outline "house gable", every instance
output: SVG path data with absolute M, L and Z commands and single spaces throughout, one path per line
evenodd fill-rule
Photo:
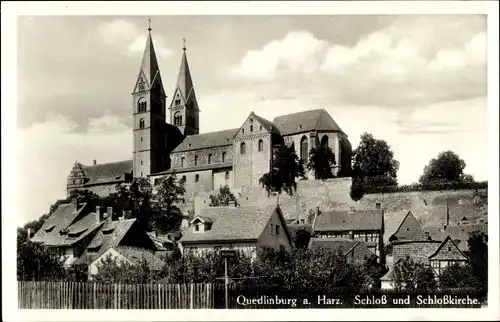
M 347 251 L 346 255 L 347 257 L 356 261 L 363 261 L 366 257 L 376 256 L 366 245 L 365 243 L 361 242 L 357 242 L 351 249 Z
M 268 221 L 266 225 L 260 235 L 257 242 L 259 246 L 265 247 L 266 246 L 272 248 L 278 248 L 281 244 L 288 250 L 293 247 L 293 240 L 280 207 L 276 205 L 276 208 L 272 212 Z
M 417 220 L 410 211 L 409 211 L 404 219 L 401 223 L 399 227 L 394 234 L 390 237 L 389 241 L 399 241 L 403 240 L 422 241 L 427 240 L 426 234 L 423 228 Z
M 462 252 L 460 250 L 453 240 L 448 236 L 439 246 L 433 254 L 429 256 L 429 260 L 447 260 L 464 261 L 468 259 L 466 255 Z
M 265 135 L 271 133 L 276 130 L 272 123 L 257 115 L 252 111 L 244 122 L 240 127 L 236 133 L 234 137 L 236 138 L 240 138 L 252 135 Z

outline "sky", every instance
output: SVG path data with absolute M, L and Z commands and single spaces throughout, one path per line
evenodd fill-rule
M 488 180 L 488 141 L 486 16 L 480 15 L 336 15 L 293 16 L 23 16 L 18 21 L 18 63 L 17 70 L 18 106 L 16 154 L 19 170 L 17 190 L 19 195 L 30 195 L 30 203 L 19 202 L 20 223 L 35 219 L 47 212 L 51 203 L 66 196 L 66 179 L 75 161 L 87 164 L 132 159 L 131 98 L 147 36 L 148 18 L 152 20 L 152 35 L 167 96 L 172 94 L 180 63 L 184 38 L 186 39 L 187 55 L 200 109 L 200 133 L 239 127 L 251 111 L 270 120 L 279 115 L 319 108 L 325 108 L 348 136 L 353 148 L 357 146 L 362 133 L 367 132 L 388 143 L 400 165 L 398 180 L 401 185 L 416 182 L 426 164 L 440 152 L 452 149 L 466 162 L 465 172 L 473 175 L 476 180 Z

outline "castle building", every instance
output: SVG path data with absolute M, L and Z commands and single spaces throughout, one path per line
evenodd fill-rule
M 348 172 L 351 158 L 351 145 L 346 135 L 325 109 L 318 109 L 279 116 L 270 121 L 252 112 L 247 117 L 238 128 L 206 133 L 199 133 L 200 123 L 200 113 L 189 66 L 185 45 L 175 87 L 167 110 L 167 99 L 149 27 L 149 33 L 139 71 L 132 93 L 133 137 L 133 159 L 112 163 L 85 165 L 75 162 L 67 181 L 67 192 L 77 189 L 88 189 L 102 196 L 107 195 L 114 191 L 116 184 L 130 181 L 137 177 L 149 178 L 152 182 L 165 175 L 176 174 L 178 178 L 184 178 L 187 195 L 192 196 L 200 192 L 208 192 L 226 185 L 233 189 L 259 186 L 259 178 L 270 170 L 274 148 L 285 145 L 293 146 L 298 156 L 307 162 L 311 148 L 320 144 L 328 145 L 335 154 L 336 164 L 333 169 L 335 175 Z

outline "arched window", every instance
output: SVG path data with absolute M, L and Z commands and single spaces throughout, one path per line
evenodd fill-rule
M 194 165 L 197 166 L 198 164 L 198 158 L 197 154 L 194 158 Z
M 199 180 L 199 174 L 196 174 L 195 177 L 195 182 L 198 182 Z
M 146 99 L 142 97 L 142 98 L 139 99 L 137 103 L 137 107 L 138 113 L 146 112 L 147 108 L 147 104 Z
M 225 174 L 225 180 L 229 180 L 229 175 L 230 177 L 229 171 L 226 171 Z
M 183 125 L 182 124 L 182 116 L 181 112 L 176 112 L 174 115 L 174 125 L 179 126 Z
M 141 118 L 139 122 L 139 128 L 142 129 L 145 127 L 145 123 L 144 119 Z
M 258 151 L 263 151 L 263 141 L 261 138 L 258 142 Z
M 308 137 L 304 136 L 301 138 L 300 145 L 300 156 L 302 160 L 307 161 L 308 159 L 308 145 L 307 138 Z
M 183 156 L 181 159 L 181 167 L 184 167 L 184 163 L 185 159 Z
M 246 152 L 246 145 L 243 141 L 240 145 L 240 154 L 245 154 Z
M 186 182 L 186 177 L 184 174 L 181 179 L 181 182 L 184 182 L 182 183 Z
M 222 155 L 222 163 L 224 163 L 225 162 L 226 152 L 223 152 Z
M 321 145 L 324 146 L 328 147 L 329 145 L 329 141 L 327 140 L 329 140 L 327 135 L 326 136 L 325 134 L 321 140 Z
M 211 164 L 212 156 L 212 154 L 209 154 L 208 157 L 208 164 Z

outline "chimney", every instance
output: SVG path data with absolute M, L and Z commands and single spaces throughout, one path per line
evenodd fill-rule
M 97 160 L 94 159 L 93 161 L 93 165 L 97 165 Z
M 113 208 L 111 207 L 107 207 L 107 212 L 109 221 L 110 221 L 114 220 L 112 219 L 113 213 Z
M 28 228 L 27 231 L 27 239 L 29 240 L 31 237 L 31 228 Z
M 447 201 L 446 208 L 446 221 L 444 226 L 444 230 L 446 230 L 446 229 L 449 225 L 449 205 Z
M 71 200 L 72 205 L 75 211 L 79 210 L 78 209 L 78 205 L 79 206 L 77 197 L 73 197 Z
M 315 209 L 315 213 L 313 221 L 312 228 L 314 229 L 317 218 L 320 214 L 320 209 L 318 205 Z
M 236 201 L 232 200 L 230 200 L 229 203 L 229 207 L 236 207 Z
M 100 210 L 101 212 L 100 206 L 96 206 L 96 212 L 95 210 L 96 216 L 96 222 L 99 223 L 100 223 L 101 219 L 101 215 Z

